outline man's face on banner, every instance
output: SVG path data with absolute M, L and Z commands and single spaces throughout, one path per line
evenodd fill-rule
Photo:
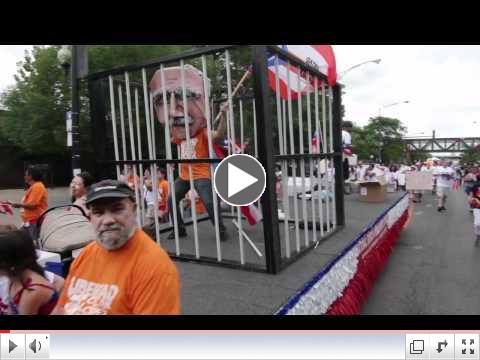
M 153 101 L 157 117 L 161 124 L 170 126 L 172 139 L 181 141 L 186 139 L 186 131 L 185 124 L 187 121 L 190 137 L 194 137 L 200 130 L 206 126 L 205 109 L 205 97 L 203 85 L 203 78 L 198 70 L 192 66 L 186 65 L 184 68 L 183 75 L 185 82 L 185 96 L 188 102 L 184 103 L 184 95 L 182 87 L 182 71 L 180 67 L 175 67 L 165 68 L 163 72 L 163 80 L 160 69 L 155 73 L 150 83 L 150 89 L 153 95 Z

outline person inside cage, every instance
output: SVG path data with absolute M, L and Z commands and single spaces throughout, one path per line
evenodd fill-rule
M 168 182 L 165 178 L 165 169 L 159 168 L 157 170 L 158 188 L 157 193 L 158 205 L 157 216 L 160 223 L 164 223 L 169 221 L 168 216 L 168 206 L 167 202 L 169 193 L 169 187 Z M 145 180 L 143 193 L 143 197 L 146 209 L 145 222 L 145 227 L 151 226 L 155 221 L 155 215 L 154 208 L 155 204 L 154 197 L 153 182 L 151 178 Z
M 126 168 L 126 173 L 124 176 L 124 181 L 128 184 L 130 188 L 135 189 L 135 185 L 139 186 L 140 182 L 140 178 L 136 175 L 134 173 L 133 168 L 131 165 L 127 165 Z
M 185 94 L 183 93 L 182 80 L 182 67 L 171 67 L 163 69 L 163 79 L 161 70 L 156 71 L 149 84 L 157 117 L 160 123 L 165 126 L 169 126 L 171 135 L 171 142 L 180 146 L 180 159 L 194 159 L 209 158 L 207 121 L 205 113 L 205 106 L 208 102 L 210 81 L 206 78 L 207 88 L 205 94 L 203 73 L 191 65 L 185 65 L 183 69 L 185 89 Z M 190 178 L 192 178 L 194 187 L 201 199 L 213 224 L 215 220 L 212 187 L 212 176 L 210 163 L 182 163 L 180 167 L 179 176 L 174 183 L 176 213 L 180 215 L 179 203 L 190 189 Z M 217 142 L 224 138 L 226 127 L 225 113 L 228 107 L 223 106 L 217 128 L 211 131 L 212 142 Z M 217 205 L 218 220 L 220 239 L 224 242 L 228 237 L 227 232 L 222 219 L 219 207 Z M 179 237 L 186 237 L 187 233 L 181 216 L 177 216 Z M 168 199 L 168 206 L 171 218 L 174 219 L 171 193 Z M 168 235 L 168 239 L 175 239 L 175 231 Z M 166 96 L 166 104 L 164 100 L 164 92 Z M 168 117 L 164 116 L 167 109 Z M 184 94 L 187 100 L 184 104 Z

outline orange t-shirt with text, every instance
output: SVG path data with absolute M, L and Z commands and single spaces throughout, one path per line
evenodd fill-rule
M 29 222 L 36 221 L 44 211 L 46 211 L 48 207 L 48 192 L 43 183 L 38 181 L 33 183 L 26 192 L 22 200 L 22 204 L 35 205 L 37 206 L 33 209 L 21 208 L 20 213 L 23 222 Z
M 142 230 L 137 229 L 131 239 L 122 248 L 109 252 L 96 242 L 92 242 L 82 251 L 77 259 L 73 262 L 58 303 L 64 307 L 65 314 L 70 315 L 116 315 L 132 315 L 161 314 L 176 315 L 180 313 L 180 282 L 177 270 L 167 253 L 159 246 Z
M 173 142 L 180 146 L 181 152 L 181 159 L 194 159 L 209 158 L 208 141 L 208 130 L 204 127 L 195 137 L 190 138 L 190 148 L 186 139 L 180 142 Z M 191 163 L 192 171 L 192 176 L 194 180 L 199 179 L 211 178 L 210 171 L 210 163 Z M 180 178 L 183 180 L 189 180 L 189 164 L 180 164 Z

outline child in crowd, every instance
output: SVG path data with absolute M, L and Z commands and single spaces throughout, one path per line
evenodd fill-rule
M 37 256 L 33 241 L 25 231 L 21 230 L 17 230 L 0 233 L 0 277 L 8 278 L 8 299 L 4 299 L 3 304 L 8 306 L 8 309 L 3 309 L 4 312 L 15 315 L 49 315 L 53 310 L 57 302 L 60 293 L 63 287 L 63 279 L 60 277 L 51 273 L 46 273 L 37 262 Z

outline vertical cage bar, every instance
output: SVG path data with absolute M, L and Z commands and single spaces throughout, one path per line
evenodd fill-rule
M 327 233 L 330 232 L 330 213 L 329 194 L 328 192 L 330 187 L 329 184 L 330 180 L 329 179 L 329 163 L 330 157 L 327 156 L 324 160 L 325 166 L 325 172 L 323 177 L 323 181 L 325 192 L 325 199 L 326 217 L 327 225 L 326 223 Z M 325 84 L 322 80 L 322 111 L 323 127 L 324 141 L 323 145 L 324 153 L 328 153 L 330 149 L 329 144 L 329 138 L 331 137 L 331 133 L 327 135 L 327 122 L 326 103 Z
M 265 140 L 259 143 L 259 158 L 266 171 L 267 176 L 265 192 L 262 197 L 263 225 L 265 244 L 267 272 L 275 274 L 279 272 L 281 268 L 281 252 L 279 236 L 278 219 L 278 213 L 275 188 L 275 165 L 273 147 L 273 139 L 271 135 L 273 133 L 271 108 L 267 68 L 267 47 L 263 45 L 261 46 L 252 46 L 252 53 L 255 97 L 256 99 L 256 108 L 258 123 L 258 137 Z
M 308 246 L 309 242 L 308 221 L 307 209 L 305 195 L 306 195 L 305 182 L 305 161 L 303 158 L 300 163 L 302 190 L 302 209 L 304 229 L 305 246 Z M 303 119 L 302 94 L 300 90 L 299 90 L 298 103 L 298 110 L 299 132 L 299 151 L 302 156 L 304 154 Z M 300 76 L 297 76 L 297 82 L 298 90 L 300 87 Z
M 109 78 L 109 87 L 110 99 L 111 111 L 112 127 L 113 133 L 114 147 L 115 161 L 119 161 L 118 137 L 117 132 L 117 126 L 116 117 L 114 93 L 115 93 L 114 88 L 112 75 L 110 75 Z M 119 180 L 121 174 L 120 165 L 116 165 L 117 180 Z
M 121 127 L 122 145 L 122 150 L 123 158 L 120 160 L 127 160 L 127 150 L 126 141 L 125 128 L 124 113 L 123 100 L 122 89 L 121 85 L 118 86 L 119 106 L 119 110 Z M 124 176 L 126 173 L 126 165 L 124 165 L 123 172 Z
M 292 160 L 290 165 L 292 170 L 293 194 L 294 211 L 295 231 L 295 238 L 296 250 L 298 254 L 300 251 L 300 239 L 299 226 L 298 207 L 298 203 L 296 193 L 296 171 L 297 165 L 295 160 Z M 288 118 L 290 141 L 290 154 L 293 155 L 295 154 L 295 146 L 293 124 L 294 120 L 293 119 L 292 98 L 291 89 L 291 85 L 290 72 L 291 71 L 287 70 L 287 90 L 288 98 L 287 102 L 288 106 Z M 291 62 L 287 61 L 287 69 L 290 69 L 290 63 Z M 300 91 L 298 88 L 299 94 L 300 96 Z
M 334 162 L 335 158 L 336 157 L 332 156 L 329 163 L 330 165 L 330 175 L 331 173 L 328 200 L 331 204 L 332 210 L 332 224 L 333 230 L 335 229 L 337 224 L 336 215 L 336 201 L 334 195 L 335 191 Z M 330 152 L 334 153 L 334 147 L 333 116 L 333 112 L 332 108 L 333 104 L 333 94 L 332 89 L 329 85 L 328 89 L 329 93 L 328 94 L 328 108 L 329 112 L 328 117 L 329 117 L 330 139 Z M 332 194 L 332 198 L 330 201 L 330 194 Z
M 143 160 L 142 148 L 141 133 L 140 123 L 139 106 L 139 99 L 138 90 L 139 89 L 135 88 L 135 111 L 136 117 L 137 139 L 138 159 Z M 140 185 L 139 183 L 140 191 L 140 209 L 141 213 L 142 225 L 144 222 L 145 210 L 143 198 L 144 174 L 143 164 L 141 163 L 139 164 L 140 172 Z
M 323 210 L 322 195 L 323 181 L 321 175 L 321 160 L 317 160 L 317 170 L 318 198 L 318 202 L 320 222 L 320 235 L 323 239 L 324 233 L 324 219 Z M 317 138 L 317 150 L 321 149 L 320 148 L 320 140 L 324 136 L 323 132 L 320 127 L 319 114 L 319 105 L 318 82 L 318 78 L 315 74 L 314 80 L 315 92 L 315 122 Z M 324 143 L 322 141 L 322 149 L 324 149 L 323 145 Z M 313 195 L 311 200 L 314 201 Z M 320 151 L 317 152 L 320 153 Z
M 174 178 L 173 169 L 171 165 L 167 165 L 167 175 L 169 186 L 170 193 L 172 198 L 172 203 L 173 223 L 175 239 L 175 247 L 176 255 L 180 256 L 179 230 L 178 227 L 178 216 L 181 216 L 177 212 L 175 186 Z M 166 120 L 165 128 L 166 148 L 166 156 L 168 160 L 173 160 L 172 150 L 170 129 L 168 109 L 167 106 L 164 106 L 164 117 Z M 163 104 L 168 104 L 168 101 L 165 86 L 164 66 L 163 63 L 160 67 L 160 71 L 162 91 L 162 96 Z
M 232 146 L 232 152 L 236 153 L 235 149 L 236 145 L 235 125 L 234 118 L 233 106 L 232 89 L 231 77 L 230 58 L 230 52 L 227 50 L 225 50 L 225 63 L 227 79 L 227 83 L 228 103 L 230 116 L 231 128 L 231 139 L 229 139 Z M 243 266 L 245 263 L 245 258 L 243 237 L 241 233 L 240 228 L 238 228 L 239 241 L 240 257 L 240 261 Z M 237 217 L 239 222 L 239 226 L 241 226 L 241 214 L 240 209 L 241 208 L 237 207 Z
M 211 117 L 210 109 L 209 104 L 209 85 L 207 81 L 208 78 L 207 73 L 206 58 L 204 54 L 202 57 L 203 87 L 205 98 L 205 114 L 207 122 L 208 138 L 209 156 L 211 159 L 214 158 L 214 153 L 213 149 Z M 215 232 L 217 255 L 217 259 L 220 263 L 222 260 L 222 256 L 220 243 L 219 224 L 219 214 L 218 199 L 213 185 L 212 188 L 212 195 L 214 210 L 214 216 Z M 213 181 L 213 172 L 211 170 L 212 177 Z
M 200 257 L 199 247 L 198 230 L 198 225 L 196 207 L 196 198 L 195 196 L 196 192 L 193 177 L 192 164 L 188 162 L 188 168 L 190 185 L 191 197 L 191 206 L 193 219 L 194 233 L 195 255 L 197 259 Z M 186 136 L 187 148 L 188 154 L 192 154 L 192 145 L 189 130 L 190 119 L 190 115 L 188 111 L 184 111 Z M 182 58 L 180 61 L 181 77 L 181 81 L 183 102 L 184 106 L 189 103 L 188 102 L 186 94 L 185 75 L 185 66 L 184 61 Z
M 131 94 L 129 76 L 129 72 L 125 72 L 126 93 L 127 101 L 128 121 L 130 141 L 131 155 L 132 160 L 136 162 L 136 156 L 135 141 L 132 111 Z M 134 179 L 134 187 L 137 209 L 136 213 L 137 215 L 137 223 L 140 228 L 143 223 L 143 219 L 141 219 L 141 215 L 139 210 L 140 204 L 139 189 L 139 185 L 137 181 L 137 165 L 135 162 L 132 166 Z
M 341 226 L 345 225 L 344 196 L 344 179 L 342 161 L 342 156 L 335 156 L 334 160 L 335 172 L 335 193 L 336 215 L 337 226 Z M 342 106 L 341 99 L 341 89 L 339 85 L 335 85 L 333 89 L 333 102 L 332 106 L 333 116 L 333 145 L 335 153 L 342 153 L 342 138 L 341 134 L 342 124 L 342 114 L 341 110 Z
M 155 117 L 151 109 L 153 106 L 153 102 L 151 97 L 147 89 L 146 73 L 146 69 L 142 67 L 142 74 L 143 96 L 144 102 L 145 120 L 147 132 L 147 139 L 148 159 L 151 160 L 153 159 L 152 146 L 152 141 L 151 124 L 150 119 Z M 156 240 L 157 244 L 160 244 L 160 238 L 158 228 L 158 222 L 157 203 L 155 199 L 157 198 L 158 194 L 155 190 L 154 181 L 157 177 L 154 177 L 154 166 L 150 164 L 150 171 L 152 178 L 152 188 L 154 192 L 154 217 L 155 225 L 156 233 L 155 231 Z
M 309 160 L 309 167 L 310 189 L 310 194 L 312 217 L 313 242 L 315 243 L 317 241 L 316 218 L 315 204 L 314 197 L 314 184 L 316 183 L 315 179 L 314 170 L 314 162 L 311 157 Z M 307 123 L 309 154 L 313 154 L 312 134 L 311 113 L 311 107 L 310 92 L 307 92 Z M 310 74 L 308 71 L 306 75 L 307 79 L 307 83 L 310 83 Z

